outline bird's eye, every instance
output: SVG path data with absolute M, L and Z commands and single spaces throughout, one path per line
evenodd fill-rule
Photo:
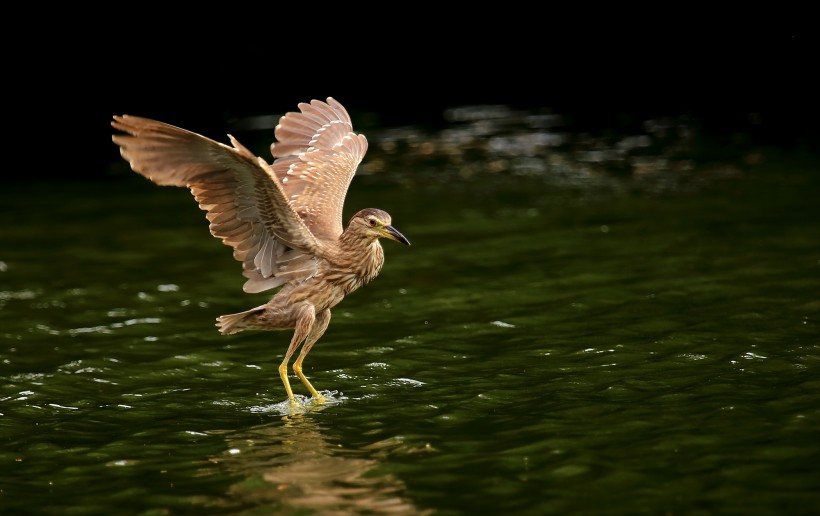
M 374 227 L 377 225 L 377 221 L 374 219 L 370 219 L 369 218 L 368 223 L 370 227 Z

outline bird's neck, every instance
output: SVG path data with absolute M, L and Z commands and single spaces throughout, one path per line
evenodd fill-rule
M 379 245 L 378 239 L 371 236 L 362 235 L 348 229 L 349 230 L 344 231 L 339 238 L 339 246 L 344 253 L 348 253 L 348 256 L 360 255 L 367 252 L 373 244 Z
M 360 286 L 366 284 L 378 275 L 384 262 L 384 256 L 383 249 L 378 239 L 374 238 L 365 238 L 345 232 L 340 238 L 340 254 L 342 257 L 339 264 L 348 267 L 351 274 L 355 275 L 360 282 Z

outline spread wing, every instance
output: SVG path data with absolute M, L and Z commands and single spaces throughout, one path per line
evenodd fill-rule
M 348 188 L 367 150 L 368 143 L 364 136 L 353 132 L 350 118 L 344 107 L 330 96 L 326 102 L 316 100 L 298 105 L 300 112 L 290 112 L 281 118 L 275 130 L 276 142 L 270 146 L 275 160 L 271 166 L 280 182 L 290 204 L 318 240 L 335 242 L 343 231 L 342 211 Z
M 231 137 L 231 147 L 186 130 L 146 118 L 124 115 L 113 117 L 112 126 L 126 134 L 118 134 L 111 137 L 132 169 L 159 185 L 185 186 L 189 188 L 210 222 L 210 232 L 234 249 L 233 256 L 243 264 L 243 273 L 248 279 L 243 287 L 246 292 L 259 292 L 312 275 L 316 269 L 316 257 L 326 253 L 326 245 L 314 236 L 289 201 L 290 197 L 276 178 L 276 172 L 262 159 L 257 157 Z

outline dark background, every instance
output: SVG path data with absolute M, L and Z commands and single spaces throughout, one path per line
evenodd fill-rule
M 709 26 L 696 19 L 676 23 L 655 13 L 644 21 L 622 22 L 599 12 L 593 24 L 578 16 L 502 7 L 443 18 L 435 11 L 396 7 L 389 12 L 374 8 L 355 17 L 309 7 L 292 6 L 290 12 L 253 13 L 228 4 L 210 13 L 207 21 L 168 16 L 166 9 L 132 6 L 142 12 L 99 12 L 100 20 L 77 25 L 67 20 L 17 42 L 9 56 L 7 107 L 14 116 L 8 123 L 15 129 L 12 143 L 46 160 L 29 173 L 6 170 L 5 175 L 27 179 L 49 176 L 98 176 L 119 159 L 109 123 L 113 114 L 131 114 L 155 118 L 224 141 L 233 118 L 263 114 L 280 115 L 313 98 L 335 97 L 353 114 L 369 113 L 368 123 L 389 126 L 410 124 L 442 127 L 444 108 L 472 104 L 503 104 L 527 109 L 546 108 L 569 115 L 578 128 L 594 130 L 663 115 L 692 115 L 701 120 L 705 131 L 719 135 L 752 128 L 757 144 L 812 150 L 818 142 L 817 38 L 793 24 L 739 22 Z

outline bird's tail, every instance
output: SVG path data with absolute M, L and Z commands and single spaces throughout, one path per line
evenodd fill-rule
M 239 313 L 224 315 L 217 317 L 216 324 L 221 334 L 226 335 L 234 334 L 244 330 L 255 327 L 256 317 L 264 311 L 266 305 L 262 305 L 255 308 Z

